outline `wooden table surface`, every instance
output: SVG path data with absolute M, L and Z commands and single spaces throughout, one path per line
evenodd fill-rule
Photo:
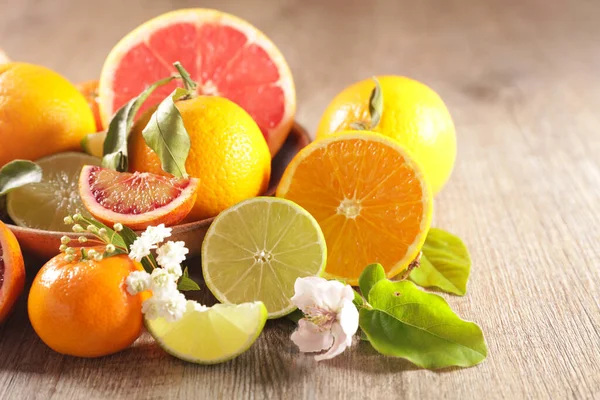
M 459 156 L 451 182 L 436 200 L 435 225 L 459 234 L 470 248 L 474 265 L 466 298 L 446 296 L 458 314 L 481 325 L 489 346 L 489 358 L 478 367 L 437 372 L 416 369 L 406 361 L 379 356 L 365 344 L 359 344 L 336 359 L 316 364 L 310 356 L 300 355 L 288 337 L 294 328 L 288 321 L 270 322 L 253 348 L 232 362 L 210 367 L 187 364 L 164 354 L 146 335 L 131 348 L 114 356 L 91 360 L 62 356 L 49 350 L 35 335 L 26 317 L 24 296 L 12 317 L 0 329 L 0 399 L 125 398 L 291 398 L 521 399 L 600 399 L 600 2 L 524 0 L 471 1 L 449 0 L 405 1 L 191 1 L 131 0 L 73 1 L 0 0 L 0 47 L 15 59 L 48 65 L 76 81 L 97 77 L 107 52 L 123 35 L 143 21 L 170 9 L 195 6 L 217 7 L 248 19 L 273 39 L 290 62 L 298 89 L 298 120 L 313 131 L 328 101 L 347 84 L 377 74 L 403 74 L 431 85 L 445 100 L 457 124 Z M 30 278 L 35 272 L 35 264 L 30 264 Z M 200 268 L 197 260 L 190 267 Z

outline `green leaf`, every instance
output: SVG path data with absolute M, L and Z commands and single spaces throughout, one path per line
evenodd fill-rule
M 127 171 L 128 167 L 127 141 L 132 127 L 134 118 L 142 105 L 153 91 L 157 88 L 172 81 L 176 77 L 168 77 L 157 82 L 150 86 L 140 94 L 128 102 L 116 112 L 110 121 L 103 149 L 104 156 L 102 160 L 102 166 L 122 172 Z
M 375 263 L 376 264 L 371 264 L 365 267 L 358 280 L 360 290 L 365 299 L 368 299 L 371 288 L 378 282 L 381 280 L 387 279 L 386 278 L 385 270 L 381 264 Z
M 353 303 L 358 309 L 365 306 L 366 302 L 362 295 L 355 290 L 353 289 L 354 296 Z
M 287 319 L 297 324 L 299 320 L 303 318 L 304 316 L 303 312 L 300 310 L 298 309 L 294 311 L 286 316 Z
M 179 291 L 196 291 L 201 290 L 198 284 L 189 277 L 189 275 L 188 268 L 186 267 L 183 272 L 183 274 L 180 278 L 177 287 Z
M 362 341 L 369 342 L 369 339 L 365 333 L 361 328 L 360 331 L 360 340 Z
M 360 310 L 360 326 L 375 349 L 385 355 L 405 358 L 423 368 L 434 369 L 455 366 L 468 367 L 478 364 L 487 357 L 487 349 L 481 329 L 477 324 L 463 320 L 454 313 L 442 297 L 420 290 L 410 281 L 392 282 L 388 280 L 381 280 L 370 290 L 369 301 L 373 309 L 364 308 Z
M 370 129 L 375 128 L 379 123 L 381 116 L 383 112 L 383 95 L 381 87 L 377 78 L 373 77 L 373 79 L 375 82 L 375 87 L 372 92 L 369 101 L 369 111 L 371 118 Z
M 441 229 L 431 228 L 422 249 L 423 254 L 420 261 L 420 267 L 413 270 L 410 275 L 410 279 L 418 285 L 424 287 L 436 287 L 443 291 L 461 296 L 465 295 L 471 267 L 471 261 L 469 253 L 461 239 L 454 235 Z
M 10 191 L 19 187 L 32 183 L 41 182 L 43 174 L 41 167 L 31 161 L 23 160 L 14 160 L 4 165 L 0 170 L 0 196 L 4 195 Z
M 187 177 L 187 173 L 185 169 L 185 162 L 188 156 L 190 148 L 190 139 L 179 111 L 175 105 L 175 101 L 180 98 L 189 95 L 189 91 L 179 88 L 161 102 L 142 133 L 147 144 L 159 157 L 163 170 L 168 173 L 178 177 Z

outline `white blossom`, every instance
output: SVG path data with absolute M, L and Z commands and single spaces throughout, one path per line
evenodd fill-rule
M 137 238 L 131 245 L 130 248 L 129 258 L 138 262 L 139 262 L 145 257 L 149 255 L 151 250 L 157 247 L 151 243 L 148 239 L 142 236 Z
M 297 278 L 295 285 L 295 293 L 291 300 L 305 314 L 305 318 L 301 319 L 297 330 L 292 334 L 291 339 L 299 348 L 301 352 L 319 352 L 327 349 L 326 353 L 315 356 L 317 361 L 333 358 L 341 353 L 352 344 L 352 338 L 358 328 L 359 313 L 356 307 L 353 303 L 354 293 L 350 286 L 337 281 L 330 281 L 317 277 Z
M 186 310 L 186 301 L 185 297 L 182 293 L 175 291 L 167 297 L 157 296 L 153 296 L 142 303 L 142 311 L 148 319 L 155 319 L 160 317 L 164 318 L 167 322 L 174 322 L 182 317 Z
M 144 271 L 135 271 L 130 273 L 126 279 L 127 288 L 128 294 L 135 295 L 149 289 L 151 282 L 150 274 Z
M 157 226 L 150 226 L 142 233 L 141 237 L 146 239 L 151 245 L 156 245 L 163 242 L 166 238 L 171 236 L 172 228 L 166 228 L 164 224 L 161 224 Z
M 183 272 L 180 264 L 174 264 L 176 265 L 171 265 L 163 268 L 169 273 L 169 274 L 173 276 L 175 280 L 179 279 L 182 276 Z
M 177 287 L 176 278 L 166 270 L 162 268 L 155 268 L 152 272 L 150 276 L 151 280 L 150 287 L 154 297 L 167 297 L 171 296 L 175 292 L 177 292 Z
M 185 246 L 185 242 L 181 241 L 175 242 L 169 241 L 164 244 L 158 248 L 156 252 L 157 256 L 156 261 L 157 259 L 158 264 L 165 268 L 171 267 L 176 265 L 180 265 L 186 258 L 186 255 L 190 252 Z

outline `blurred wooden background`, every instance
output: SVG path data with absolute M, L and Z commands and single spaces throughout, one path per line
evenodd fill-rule
M 436 201 L 436 225 L 459 234 L 470 247 L 474 264 L 467 297 L 446 297 L 458 314 L 481 324 L 489 345 L 489 359 L 475 368 L 433 372 L 414 369 L 409 363 L 379 356 L 363 343 L 331 361 L 317 364 L 310 357 L 299 354 L 289 339 L 293 326 L 285 321 L 272 322 L 251 350 L 232 362 L 212 367 L 188 365 L 163 353 L 146 336 L 134 347 L 118 355 L 95 360 L 74 359 L 53 353 L 38 340 L 27 321 L 24 297 L 12 318 L 0 328 L 0 399 L 57 398 L 298 398 L 517 399 L 600 399 L 600 1 L 569 1 L 517 0 L 471 1 L 449 0 L 403 1 L 276 1 L 56 0 L 0 0 L 0 46 L 14 59 L 43 64 L 62 73 L 74 81 L 96 78 L 111 47 L 125 34 L 144 21 L 165 11 L 186 7 L 216 7 L 247 19 L 271 37 L 287 58 L 295 77 L 298 94 L 298 120 L 312 131 L 329 100 L 349 83 L 377 74 L 401 74 L 421 80 L 439 92 L 448 105 L 458 129 L 459 155 L 452 180 Z

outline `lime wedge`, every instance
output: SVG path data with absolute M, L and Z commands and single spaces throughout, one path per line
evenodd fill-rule
M 267 317 L 267 310 L 261 302 L 248 303 L 237 305 L 217 304 L 207 310 L 194 301 L 188 301 L 186 311 L 182 318 L 175 322 L 168 322 L 163 318 L 151 320 L 146 319 L 145 323 L 148 330 L 161 347 L 170 354 L 185 361 L 204 364 L 213 364 L 231 360 L 246 351 L 255 341 L 263 330 Z
M 78 189 L 78 181 L 81 170 L 84 165 L 100 165 L 100 159 L 82 153 L 70 152 L 57 154 L 35 161 L 43 169 L 43 177 L 41 182 L 27 185 L 8 193 L 7 198 L 7 211 L 11 219 L 19 226 L 52 231 L 70 232 L 70 226 L 64 224 L 64 217 L 80 212 L 86 217 L 91 218 L 81 201 Z
M 106 131 L 100 131 L 102 132 L 93 133 L 86 135 L 81 141 L 81 146 L 84 151 L 88 154 L 97 157 L 101 158 L 103 155 L 103 148 L 105 139 L 107 134 Z
M 297 278 L 320 275 L 325 268 L 327 251 L 324 236 L 316 220 L 304 209 L 291 201 L 272 197 L 257 197 L 240 203 L 222 212 L 213 222 L 206 235 L 202 248 L 202 269 L 206 284 L 216 298 L 222 303 L 237 304 L 253 301 L 262 301 L 268 310 L 268 318 L 277 318 L 290 313 L 296 308 L 290 300 L 294 293 L 294 284 Z

